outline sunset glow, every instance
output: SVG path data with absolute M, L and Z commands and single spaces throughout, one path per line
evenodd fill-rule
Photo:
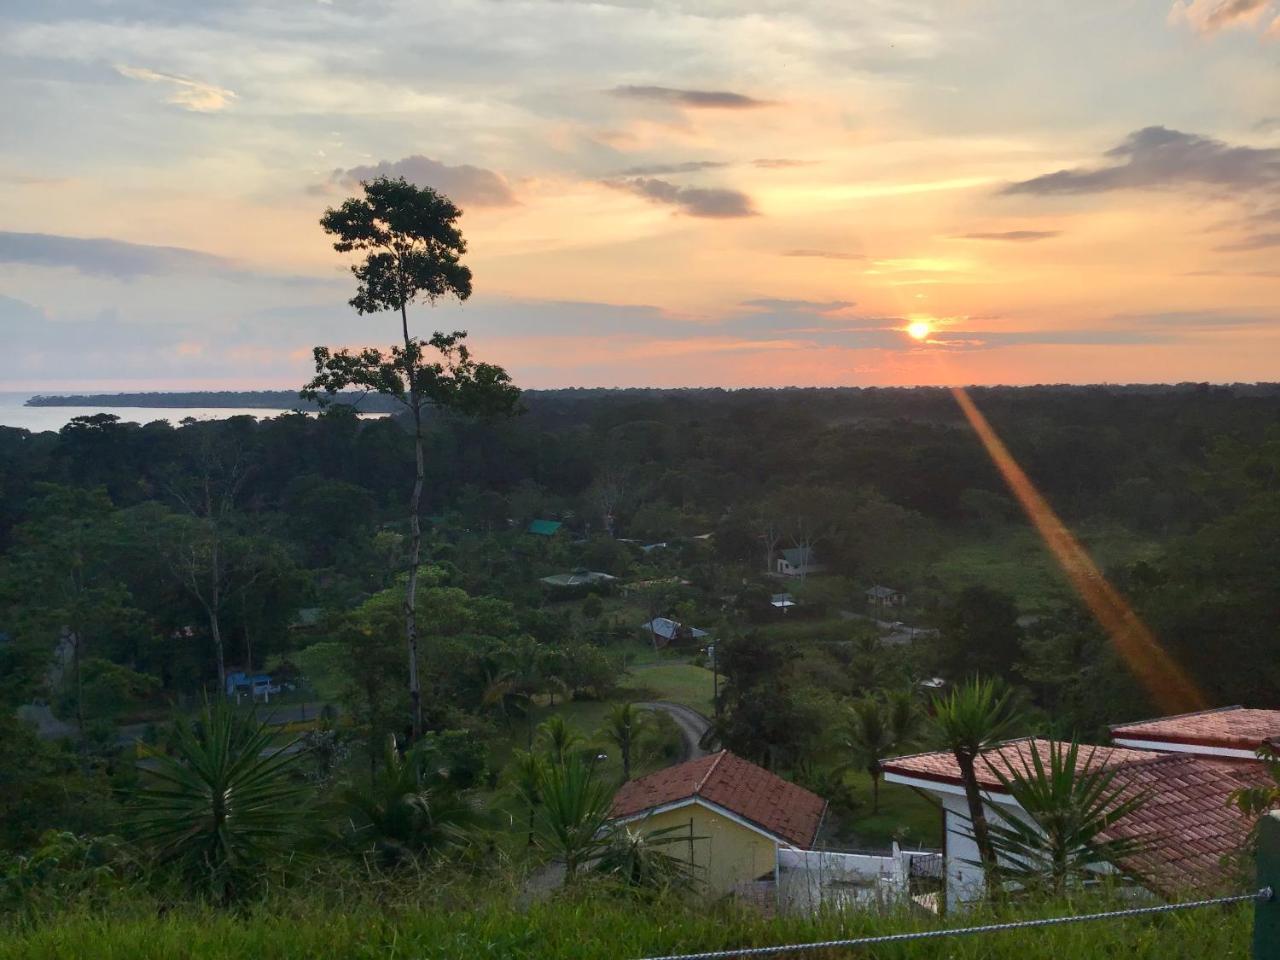
M 180 4 L 161 20 L 143 0 L 6 5 L 0 75 L 17 95 L 5 98 L 0 201 L 0 389 L 294 384 L 305 377 L 314 343 L 381 343 L 396 333 L 392 317 L 357 317 L 348 305 L 352 279 L 316 225 L 320 215 L 374 175 L 402 176 L 446 193 L 461 206 L 475 295 L 415 312 L 420 329 L 468 329 L 476 346 L 526 386 L 871 384 L 1268 379 L 1280 354 L 1280 232 L 1280 86 L 1267 83 L 1277 48 L 1262 18 L 1171 16 L 1172 0 L 1130 7 L 1098 2 L 1044 5 L 1031 17 L 1016 3 L 847 5 L 584 3 L 566 0 L 290 4 L 283 21 L 273 3 Z M 65 343 L 91 343 L 94 350 L 67 356 Z

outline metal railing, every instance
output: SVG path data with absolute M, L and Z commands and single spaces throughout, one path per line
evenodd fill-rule
M 687 953 L 648 956 L 642 960 L 729 960 L 739 958 L 791 955 L 826 949 L 864 947 L 1004 932 L 1171 913 L 1248 902 L 1254 902 L 1254 915 L 1252 960 L 1280 960 L 1280 904 L 1276 892 L 1280 887 L 1280 810 L 1263 817 L 1259 827 L 1258 866 L 1258 887 L 1252 892 L 1210 898 L 1084 914 L 851 938 Z

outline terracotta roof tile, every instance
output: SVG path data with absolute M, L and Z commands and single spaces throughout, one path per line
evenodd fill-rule
M 992 763 L 998 764 L 1005 771 L 1023 769 L 1024 762 L 1029 764 L 1033 749 L 1047 761 L 1050 740 L 1026 738 L 1005 742 L 982 754 L 975 766 L 980 786 L 995 793 L 1002 790 L 1001 782 L 992 770 Z M 962 782 L 959 766 L 950 750 L 933 752 L 889 759 L 883 765 L 883 771 L 956 785 Z M 1080 763 L 1089 762 L 1096 768 L 1110 768 L 1124 764 L 1150 760 L 1164 755 L 1158 752 L 1123 748 L 1081 745 L 1079 759 Z
M 1253 750 L 1265 742 L 1280 737 L 1280 710 L 1254 709 L 1232 707 L 1220 709 L 1111 726 L 1112 739 L 1134 739 L 1239 749 Z
M 788 843 L 804 848 L 812 844 L 826 807 L 826 801 L 811 792 L 727 751 L 676 765 L 624 784 L 614 797 L 611 813 L 613 818 L 631 817 L 657 807 L 697 797 L 729 811 Z

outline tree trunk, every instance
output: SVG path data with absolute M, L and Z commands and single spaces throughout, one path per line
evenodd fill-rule
M 622 740 L 620 747 L 622 755 L 624 782 L 631 780 L 631 738 L 629 732 Z
M 987 882 L 989 887 L 995 882 L 996 858 L 991 841 L 975 768 L 976 757 L 965 751 L 956 751 L 955 755 L 960 769 L 968 806 L 973 837 L 978 849 Z
M 404 607 L 409 664 L 409 692 L 411 704 L 411 739 L 415 742 L 421 737 L 423 726 L 422 698 L 418 668 L 418 634 L 416 616 L 416 595 L 421 559 L 420 503 L 425 479 L 424 447 L 420 404 L 407 322 L 407 302 L 401 298 L 402 327 L 405 350 L 405 372 L 409 387 L 410 406 L 414 424 L 415 459 L 415 480 L 409 506 L 411 539 L 408 578 Z
M 85 729 L 83 707 L 83 690 L 81 664 L 82 660 L 81 656 L 82 632 L 78 626 L 73 635 L 72 651 L 73 655 L 73 665 L 76 689 L 76 717 L 79 734 L 83 738 Z
M 873 787 L 873 815 L 878 814 L 880 776 L 880 772 L 877 768 L 870 773 Z

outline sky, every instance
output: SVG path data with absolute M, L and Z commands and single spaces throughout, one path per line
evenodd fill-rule
M 1280 0 L 861 0 L 177 0 L 3 0 L 0 28 L 0 391 L 293 388 L 309 377 L 313 345 L 389 345 L 399 332 L 395 317 L 355 314 L 349 257 L 334 252 L 317 221 L 370 176 L 399 175 L 447 194 L 461 207 L 475 294 L 466 302 L 414 308 L 416 331 L 466 329 L 479 357 L 505 366 L 522 387 L 871 385 L 1275 380 L 1280 372 Z

